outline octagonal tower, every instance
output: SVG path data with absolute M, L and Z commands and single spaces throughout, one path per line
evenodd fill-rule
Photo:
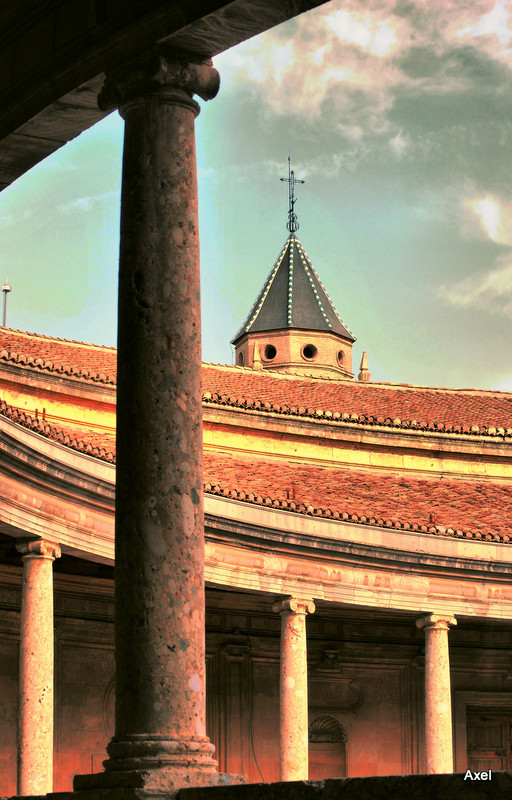
M 295 178 L 288 156 L 289 178 L 280 178 L 289 184 L 288 237 L 273 267 L 246 320 L 231 342 L 235 347 L 236 365 L 259 369 L 271 369 L 288 373 L 353 378 L 352 365 L 352 348 L 355 338 L 338 315 L 296 234 L 299 227 L 294 208 L 296 200 L 294 193 L 295 184 L 305 182 Z

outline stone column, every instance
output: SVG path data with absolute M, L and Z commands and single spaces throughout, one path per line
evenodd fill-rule
M 289 597 L 273 605 L 273 610 L 281 614 L 280 698 L 280 781 L 304 780 L 308 780 L 308 699 L 307 664 L 306 613 L 314 613 L 315 607 L 313 600 Z
M 415 624 L 425 632 L 425 748 L 427 773 L 453 773 L 453 747 L 451 701 L 448 635 L 449 627 L 457 624 L 454 616 L 430 614 L 418 619 Z
M 16 546 L 23 557 L 22 597 L 20 631 L 18 734 L 18 778 L 17 795 L 42 795 L 53 791 L 53 732 L 54 710 L 53 692 L 54 676 L 54 638 L 53 579 L 52 562 L 61 555 L 60 547 L 52 542 L 40 539 L 19 541 Z
M 205 733 L 204 565 L 199 247 L 194 120 L 200 110 L 192 95 L 208 100 L 216 95 L 220 79 L 210 60 L 183 54 L 163 45 L 108 76 L 98 101 L 102 109 L 117 107 L 125 121 L 121 208 L 118 340 L 116 508 L 115 529 L 115 610 L 116 688 L 115 734 L 109 745 L 104 775 L 75 777 L 75 789 L 113 787 L 139 788 L 153 794 L 216 781 L 215 750 Z

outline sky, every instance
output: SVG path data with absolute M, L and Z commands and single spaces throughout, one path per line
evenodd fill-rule
M 436 386 L 512 390 L 512 0 L 333 0 L 215 57 L 214 63 L 222 78 L 218 98 L 204 104 L 196 123 L 199 195 L 203 317 L 203 359 L 212 362 L 234 364 L 231 340 L 245 318 L 287 236 L 288 187 L 278 179 L 286 176 L 289 147 L 296 176 L 306 181 L 296 189 L 300 239 L 342 320 L 355 336 L 354 368 L 367 350 L 372 380 Z M 8 297 L 7 325 L 19 329 L 108 345 L 116 344 L 116 300 L 123 123 L 117 111 L 39 164 L 0 194 L 0 278 L 8 277 L 14 291 Z

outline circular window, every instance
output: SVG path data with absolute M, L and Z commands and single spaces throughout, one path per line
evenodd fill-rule
M 270 345 L 266 345 L 265 350 L 265 359 L 270 360 L 274 359 L 277 353 L 276 349 L 274 345 L 268 344 Z
M 342 364 L 344 360 L 344 353 L 341 349 L 337 354 L 337 360 L 338 364 Z
M 244 357 L 243 353 L 239 353 L 238 358 L 238 365 L 243 366 L 244 364 Z
M 318 351 L 316 347 L 312 344 L 306 344 L 302 349 L 302 354 L 305 359 L 309 360 L 313 360 L 316 356 Z

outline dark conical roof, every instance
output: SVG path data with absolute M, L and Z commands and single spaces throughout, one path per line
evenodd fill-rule
M 233 345 L 243 334 L 293 328 L 334 333 L 354 343 L 355 338 L 339 317 L 299 240 L 293 232 L 288 238 L 250 312 L 246 320 L 233 339 Z

